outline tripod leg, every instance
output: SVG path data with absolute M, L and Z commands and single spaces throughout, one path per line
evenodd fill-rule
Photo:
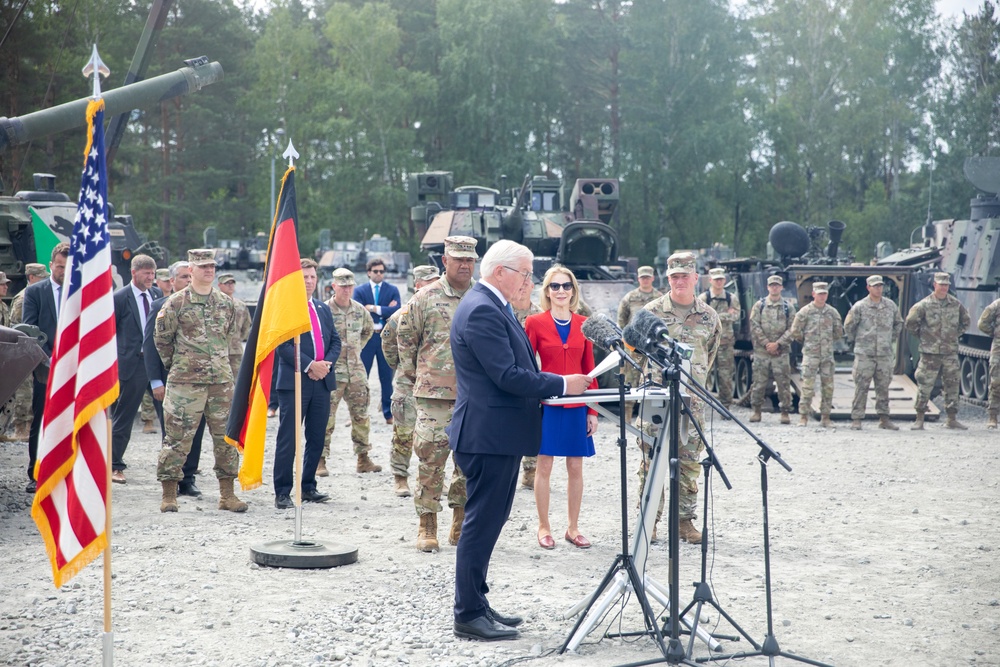
M 567 640 L 559 652 L 576 651 L 583 640 L 597 625 L 614 602 L 618 600 L 629 586 L 627 574 L 620 570 L 615 575 L 613 583 L 601 598 L 597 599 L 592 607 L 582 614 Z

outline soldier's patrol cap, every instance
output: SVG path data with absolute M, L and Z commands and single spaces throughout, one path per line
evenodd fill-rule
M 813 282 L 812 285 L 812 291 L 815 293 L 828 293 L 828 289 L 829 285 L 827 282 Z
M 415 267 L 412 269 L 414 280 L 423 282 L 432 280 L 439 277 L 439 272 L 436 266 L 430 265 L 421 265 Z
M 188 262 L 193 266 L 198 266 L 215 265 L 215 250 L 211 249 L 192 249 L 188 251 Z
M 166 281 L 170 280 L 169 269 L 167 268 L 156 269 L 155 275 L 155 279 L 161 281 Z
M 783 280 L 781 276 L 777 275 L 771 275 L 767 280 L 767 285 L 777 284 L 778 285 L 783 285 Z
M 231 282 L 235 283 L 237 278 L 231 273 L 224 273 L 217 276 L 217 281 L 220 285 Z
M 726 274 L 725 269 L 721 268 L 714 268 L 709 271 L 709 275 L 710 279 L 714 280 L 715 279 L 726 278 Z
M 679 252 L 670 256 L 667 261 L 667 276 L 684 273 L 692 273 L 696 272 L 696 256 L 690 252 Z
M 444 251 L 447 256 L 459 258 L 467 258 L 478 259 L 478 254 L 476 251 L 476 239 L 466 236 L 450 236 L 445 238 L 444 243 Z
M 7 278 L 5 272 L 1 271 L 0 271 L 0 284 L 8 284 L 12 281 L 11 280 Z
M 637 272 L 637 276 L 640 277 L 646 276 L 655 277 L 655 271 L 653 267 L 648 265 L 639 267 Z
M 875 286 L 884 284 L 883 277 L 879 275 L 872 275 L 867 278 L 866 282 L 868 286 Z
M 934 274 L 933 281 L 938 284 L 951 284 L 950 275 L 944 272 L 939 272 Z
M 344 268 L 339 268 L 333 272 L 332 277 L 334 284 L 340 286 L 353 286 L 356 284 L 354 274 L 350 269 Z
M 48 272 L 45 266 L 39 263 L 29 263 L 25 265 L 25 273 L 27 276 L 46 277 L 48 276 Z

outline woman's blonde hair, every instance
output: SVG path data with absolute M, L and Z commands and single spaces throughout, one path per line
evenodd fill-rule
M 570 311 L 576 313 L 580 302 L 580 293 L 578 281 L 573 272 L 569 269 L 560 265 L 554 265 L 547 270 L 542 281 L 541 292 L 539 300 L 539 306 L 543 311 L 547 311 L 551 309 L 551 302 L 549 297 L 548 288 L 552 280 L 554 275 L 562 273 L 569 276 L 573 286 L 573 291 L 569 305 Z

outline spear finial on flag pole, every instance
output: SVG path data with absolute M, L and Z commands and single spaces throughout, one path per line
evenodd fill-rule
M 294 167 L 294 160 L 299 158 L 299 154 L 294 147 L 290 136 L 288 146 L 282 155 L 284 157 L 288 159 L 288 167 Z
M 93 87 L 93 99 L 101 99 L 100 75 L 106 77 L 110 75 L 110 70 L 103 62 L 100 57 L 95 43 L 93 46 L 91 58 L 85 66 L 82 71 L 83 76 L 88 78 L 92 75 L 94 76 Z

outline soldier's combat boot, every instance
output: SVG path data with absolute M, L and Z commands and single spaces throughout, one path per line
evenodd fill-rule
M 357 459 L 356 472 L 361 473 L 379 472 L 383 469 L 381 466 L 374 463 L 369 457 L 367 453 L 361 453 L 363 454 L 358 454 Z
M 19 422 L 16 426 L 14 432 L 14 438 L 18 441 L 27 441 L 29 437 L 30 426 L 30 422 Z
M 924 430 L 924 420 L 925 412 L 917 410 L 915 420 L 911 426 L 911 430 Z
M 996 410 L 991 410 L 988 414 L 987 429 L 997 429 L 998 425 L 997 423 L 998 411 Z
M 528 489 L 533 489 L 535 480 L 535 468 L 523 470 L 521 480 L 521 485 Z
M 899 430 L 897 426 L 893 423 L 888 415 L 880 415 L 879 428 L 889 430 Z
M 152 420 L 144 420 L 143 425 L 142 433 L 146 434 L 150 434 L 156 432 Z
M 821 417 L 821 427 L 828 428 L 832 427 L 832 425 L 829 414 L 823 414 Z
M 457 546 L 461 535 L 464 518 L 464 507 L 455 507 L 453 510 L 451 527 L 449 533 L 449 544 L 453 546 Z
M 436 552 L 439 548 L 439 544 L 437 538 L 437 530 L 436 513 L 430 512 L 420 516 L 417 541 L 417 549 L 424 552 Z
M 406 476 L 396 475 L 394 476 L 395 490 L 395 494 L 399 497 L 409 497 L 412 495 Z
M 852 419 L 851 426 L 850 428 L 854 430 L 862 430 L 862 420 L 860 419 Z
M 761 408 L 753 408 L 753 413 L 749 419 L 749 422 L 754 423 L 761 421 Z
M 218 506 L 220 510 L 230 511 L 239 513 L 244 512 L 248 509 L 248 505 L 235 496 L 234 489 L 234 478 L 219 478 L 220 497 Z
M 947 418 L 946 427 L 950 429 L 959 430 L 967 430 L 968 427 L 963 424 L 957 420 L 956 412 L 949 412 Z
M 318 462 L 318 463 L 315 475 L 318 477 L 325 477 L 329 476 L 329 472 L 326 465 L 326 461 L 324 457 L 321 457 Z
M 161 512 L 178 512 L 177 493 L 178 481 L 162 481 L 162 498 L 160 508 Z
M 803 427 L 807 426 L 808 424 L 809 418 L 807 414 L 802 414 L 800 418 L 800 420 L 798 426 Z
M 780 417 L 780 423 L 784 425 L 788 425 L 791 423 L 788 411 L 782 411 Z
M 678 534 L 681 539 L 691 544 L 700 544 L 702 540 L 702 534 L 695 528 L 691 519 L 680 520 Z

